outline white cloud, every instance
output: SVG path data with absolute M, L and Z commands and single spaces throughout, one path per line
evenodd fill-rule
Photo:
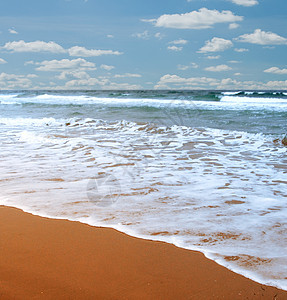
M 27 65 L 32 65 L 36 62 L 32 61 L 28 61 L 24 62 L 25 67 Z
M 84 71 L 80 71 L 76 70 L 74 71 L 64 71 L 58 76 L 55 77 L 61 80 L 67 80 L 80 79 L 82 80 L 90 78 L 90 76 Z
M 18 32 L 14 29 L 10 28 L 12 29 L 8 29 L 9 33 L 14 34 L 18 34 Z
M 266 83 L 257 81 L 240 81 L 230 78 L 218 79 L 206 77 L 201 77 L 183 78 L 177 75 L 172 75 L 168 74 L 161 77 L 159 81 L 155 86 L 156 89 L 185 89 L 189 88 L 196 89 L 204 89 L 208 88 L 219 89 L 247 89 L 251 90 L 254 89 L 258 90 L 269 89 L 287 89 L 287 80 L 283 81 L 270 81 Z M 236 76 L 242 75 L 239 73 L 235 73 Z
M 108 34 L 107 37 L 110 38 L 114 38 L 114 36 L 110 34 Z
M 25 76 L 27 76 L 27 78 L 36 78 L 39 76 L 35 74 L 29 74 Z
M 65 87 L 70 88 L 86 87 L 95 86 L 100 86 L 104 85 L 104 82 L 96 78 L 92 78 L 90 77 L 87 79 L 79 79 L 71 80 L 67 82 L 66 81 Z
M 141 90 L 142 88 L 142 86 L 137 84 L 121 83 L 109 82 L 111 83 L 107 84 L 103 87 L 104 89 L 113 90 Z
M 266 87 L 269 89 L 287 89 L 287 80 L 283 81 L 271 81 L 267 82 Z
M 117 78 L 138 78 L 143 77 L 139 74 L 126 73 L 124 74 L 118 74 L 113 77 Z
M 161 32 L 157 32 L 154 36 L 156 38 L 160 39 L 164 38 L 165 35 L 160 33 Z
M 236 23 L 232 23 L 229 25 L 229 29 L 232 29 L 230 30 L 238 28 L 240 25 Z
M 272 89 L 286 89 L 287 87 L 287 80 L 285 81 L 270 81 L 266 83 L 262 82 L 250 81 L 239 81 L 229 78 L 225 78 L 227 79 L 220 80 L 222 81 L 218 84 L 217 89 L 245 89 L 254 90 L 252 89 L 260 90 L 267 89 L 265 90 Z
M 202 53 L 214 52 L 223 51 L 233 46 L 233 45 L 232 41 L 221 38 L 214 37 L 211 41 L 206 41 L 205 46 L 204 46 L 197 52 Z
M 203 77 L 199 77 L 183 78 L 177 75 L 173 75 L 167 74 L 163 76 L 162 76 L 159 81 L 155 86 L 156 89 L 182 88 L 185 89 L 189 87 L 194 88 L 201 88 L 207 86 L 213 86 L 217 84 L 218 80 L 211 78 Z
M 168 46 L 167 49 L 173 51 L 177 51 L 177 52 L 182 50 L 183 48 L 184 47 L 179 47 L 174 45 L 172 46 Z
M 0 58 L 0 64 L 4 64 L 8 62 L 4 60 L 5 59 Z
M 221 23 L 232 23 L 243 20 L 243 17 L 234 15 L 231 11 L 224 11 L 220 12 L 217 10 L 210 10 L 206 8 L 202 8 L 197 11 L 193 11 L 189 13 L 181 14 L 172 14 L 170 15 L 166 14 L 161 16 L 157 19 L 153 20 L 144 20 L 149 21 L 154 23 L 156 27 L 161 27 L 183 29 L 201 29 L 212 28 L 214 24 Z
M 177 69 L 179 70 L 183 70 L 183 71 L 191 68 L 195 69 L 199 68 L 198 64 L 197 64 L 193 62 L 191 63 L 189 64 L 191 65 L 177 65 Z
M 236 48 L 233 50 L 240 53 L 244 52 L 248 52 L 249 50 L 250 49 L 242 48 Z
M 102 64 L 100 67 L 100 68 L 105 70 L 110 71 L 115 68 L 114 66 Z
M 70 60 L 69 59 L 55 60 L 39 62 L 34 63 L 34 64 L 40 66 L 36 68 L 36 70 L 41 71 L 57 72 L 62 71 L 76 70 L 79 71 L 92 70 L 96 70 L 95 64 L 91 62 L 86 61 L 85 59 L 79 58 L 78 59 Z
M 124 54 L 118 51 L 109 50 L 105 50 L 87 49 L 85 47 L 75 46 L 68 49 L 68 52 L 70 56 L 83 57 L 91 57 L 105 55 L 119 55 Z
M 71 80 L 67 82 L 66 83 L 64 88 L 72 89 L 85 88 L 97 88 L 109 90 L 114 90 L 121 89 L 130 90 L 141 89 L 142 87 L 143 86 L 126 83 L 118 83 L 112 82 L 105 78 L 103 79 L 99 78 L 89 77 L 85 79 L 77 79 Z
M 242 35 L 235 39 L 236 40 L 240 42 L 250 43 L 254 44 L 265 45 L 287 45 L 287 39 L 276 34 L 275 33 L 262 31 L 261 29 L 257 29 L 251 34 L 246 34 Z
M 277 67 L 272 67 L 263 71 L 266 73 L 268 73 L 279 74 L 283 75 L 287 74 L 287 69 L 280 69 Z
M 3 47 L 0 48 L 1 49 L 7 50 L 13 52 L 42 52 L 61 53 L 65 53 L 66 51 L 63 47 L 52 41 L 48 42 L 41 41 L 27 42 L 21 40 L 19 41 L 15 41 L 6 43 Z
M 243 74 L 240 73 L 234 73 L 235 76 L 239 76 Z
M 216 56 L 208 56 L 205 58 L 212 60 L 218 59 L 222 56 L 218 55 Z
M 140 33 L 136 33 L 132 34 L 132 36 L 137 38 L 144 39 L 149 39 L 150 37 L 150 35 L 146 29 L 144 32 Z
M 248 7 L 253 6 L 259 3 L 258 2 L 257 0 L 229 0 L 238 5 L 240 5 Z
M 180 70 L 184 71 L 185 70 L 189 69 L 190 67 L 191 66 L 183 65 L 177 65 L 177 69 Z
M 217 72 L 227 71 L 232 70 L 232 68 L 226 65 L 222 64 L 222 65 L 213 66 L 205 68 L 206 71 Z
M 19 41 L 15 41 L 6 43 L 3 47 L 0 47 L 0 49 L 9 51 L 14 52 L 40 52 L 63 53 L 69 53 L 70 56 L 83 57 L 92 57 L 106 55 L 119 55 L 123 54 L 122 52 L 110 50 L 85 49 L 85 47 L 75 46 L 68 49 L 67 50 L 58 44 L 52 41 L 48 42 L 41 41 L 27 42 L 21 40 Z
M 180 39 L 172 41 L 171 40 L 170 44 L 179 45 L 184 45 L 188 43 L 188 41 L 183 39 Z
M 232 60 L 228 62 L 231 63 L 235 64 L 240 63 L 240 61 Z
M 4 73 L 0 73 L 0 88 L 3 89 L 26 89 L 31 87 L 32 85 L 32 83 L 30 79 L 28 78 L 32 78 L 37 77 L 37 76 L 33 74 L 23 75 L 10 74 Z

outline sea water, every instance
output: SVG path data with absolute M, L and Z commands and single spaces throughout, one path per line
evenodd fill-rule
M 112 227 L 134 236 L 171 243 L 183 248 L 201 251 L 208 257 L 236 272 L 262 283 L 272 285 L 287 290 L 287 147 L 280 143 L 287 131 L 287 92 L 280 91 L 106 91 L 1 91 L 0 96 L 0 171 L 1 194 L 0 204 L 17 207 L 29 212 L 46 217 L 74 220 L 96 226 Z

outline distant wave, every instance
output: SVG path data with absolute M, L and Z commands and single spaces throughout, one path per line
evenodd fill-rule
M 244 97 L 244 96 L 253 97 L 258 98 L 256 97 L 263 98 L 287 98 L 287 93 L 283 91 L 232 91 L 230 92 L 223 92 L 221 93 L 225 96 L 230 96 L 234 95 Z
M 287 111 L 287 93 L 279 91 L 270 91 L 266 92 L 250 91 L 194 91 L 139 91 L 122 92 L 118 91 L 111 92 L 103 91 L 77 91 L 73 93 L 68 91 L 49 92 L 37 91 L 24 91 L 20 92 L 9 92 L 0 94 L 0 104 L 5 105 L 95 105 L 115 107 L 153 107 L 157 108 L 168 107 L 177 107 L 187 109 L 207 109 L 211 110 L 215 109 L 224 110 L 243 110 L 263 109 L 270 110 Z

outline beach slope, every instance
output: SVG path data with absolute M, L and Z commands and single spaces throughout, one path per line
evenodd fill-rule
M 25 213 L 18 209 L 0 206 L 0 299 L 129 299 L 287 299 L 287 292 L 259 284 L 230 271 L 205 258 L 203 254 L 178 248 L 172 245 L 160 242 L 149 241 L 131 237 L 112 229 L 98 228 L 75 222 L 60 220 L 48 219 Z

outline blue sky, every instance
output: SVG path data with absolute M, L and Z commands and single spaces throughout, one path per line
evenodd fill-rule
M 2 4 L 0 15 L 0 89 L 236 89 L 287 89 L 287 4 L 286 0 L 135 0 L 9 0 Z

